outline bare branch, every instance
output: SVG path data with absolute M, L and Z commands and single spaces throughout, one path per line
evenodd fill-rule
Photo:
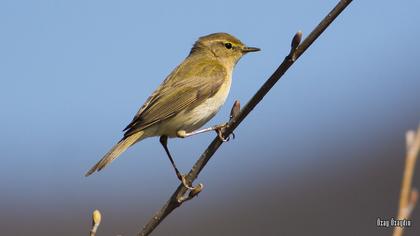
M 229 137 L 236 128 L 255 107 L 264 97 L 289 68 L 323 32 L 334 20 L 353 0 L 341 0 L 334 8 L 307 37 L 301 44 L 299 44 L 303 33 L 299 31 L 294 37 L 291 44 L 291 51 L 272 75 L 262 86 L 240 112 L 238 114 L 235 108 L 231 109 L 238 115 L 232 115 L 232 118 L 229 122 L 227 128 L 223 130 L 222 137 Z M 171 212 L 182 204 L 187 199 L 183 196 L 189 191 L 181 183 L 170 198 L 165 204 L 149 221 L 138 235 L 149 235 Z M 202 154 L 186 177 L 186 181 L 190 184 L 196 179 L 198 175 L 213 155 L 223 143 L 219 137 L 216 137 Z
M 418 198 L 418 191 L 412 188 L 412 178 L 413 178 L 416 161 L 420 151 L 420 124 L 417 131 L 410 131 L 406 132 L 406 144 L 407 148 L 405 168 L 404 171 L 402 183 L 400 198 L 398 214 L 398 220 L 404 220 L 409 218 L 417 202 Z M 402 236 L 404 227 L 395 227 L 394 229 L 393 236 Z

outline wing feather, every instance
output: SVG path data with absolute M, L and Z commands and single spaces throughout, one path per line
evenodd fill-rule
M 215 95 L 225 81 L 227 70 L 219 63 L 215 61 L 200 60 L 200 63 L 193 63 L 188 57 L 185 62 L 175 69 L 165 80 L 159 87 L 147 100 L 137 113 L 130 124 L 124 129 L 125 133 L 125 137 L 129 136 L 159 122 L 163 121 L 176 115 L 182 111 L 192 109 L 200 104 L 205 100 Z

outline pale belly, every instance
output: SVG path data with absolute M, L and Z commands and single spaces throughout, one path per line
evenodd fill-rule
M 202 104 L 195 108 L 187 112 L 182 112 L 172 118 L 168 119 L 161 123 L 157 126 L 153 127 L 156 135 L 165 135 L 171 137 L 176 137 L 177 131 L 181 130 L 185 130 L 186 132 L 190 132 L 198 129 L 208 122 L 211 119 L 215 116 L 221 107 L 225 102 L 229 92 L 231 84 L 231 79 L 229 79 L 216 94 L 212 97 L 208 99 Z

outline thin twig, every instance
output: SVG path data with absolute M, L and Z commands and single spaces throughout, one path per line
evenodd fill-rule
M 412 178 L 413 178 L 416 161 L 420 151 L 420 124 L 417 131 L 417 132 L 411 130 L 407 132 L 406 137 L 406 142 L 407 146 L 405 167 L 403 177 L 399 205 L 398 215 L 397 220 L 408 220 L 417 202 L 418 196 L 418 191 L 412 187 Z M 395 227 L 394 229 L 393 236 L 402 236 L 404 227 Z
M 334 8 L 306 38 L 300 45 L 301 32 L 298 32 L 292 40 L 291 51 L 288 55 L 272 75 L 262 86 L 240 112 L 237 116 L 230 120 L 227 128 L 223 130 L 223 137 L 229 137 L 235 129 L 255 107 L 264 97 L 275 84 L 289 68 L 323 32 L 334 20 L 353 0 L 341 0 Z M 181 183 L 165 204 L 149 221 L 138 235 L 149 235 L 172 211 L 178 207 L 187 199 L 192 199 L 184 196 L 188 190 Z M 186 177 L 187 182 L 190 184 L 196 179 L 198 175 L 205 166 L 215 152 L 216 152 L 223 142 L 217 136 L 207 148 L 200 157 Z M 202 184 L 201 187 L 200 192 L 202 188 Z

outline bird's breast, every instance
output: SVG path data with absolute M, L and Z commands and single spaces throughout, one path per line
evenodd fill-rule
M 231 80 L 230 76 L 222 85 L 217 93 L 213 96 L 207 99 L 201 104 L 195 108 L 190 111 L 189 114 L 184 115 L 186 119 L 185 123 L 186 127 L 184 127 L 187 132 L 195 130 L 199 128 L 209 121 L 209 120 L 215 116 L 221 107 L 225 102 L 229 93 L 231 85 Z
M 191 110 L 182 112 L 177 115 L 171 119 L 170 123 L 172 124 L 170 128 L 166 129 L 168 137 L 172 137 L 176 136 L 176 132 L 180 130 L 185 130 L 186 132 L 190 132 L 198 129 L 208 122 L 212 118 L 215 116 L 221 107 L 225 102 L 229 93 L 231 85 L 231 76 L 228 76 L 228 79 L 223 83 L 218 92 L 215 93 L 215 95 L 209 98 L 204 101 L 199 105 Z

